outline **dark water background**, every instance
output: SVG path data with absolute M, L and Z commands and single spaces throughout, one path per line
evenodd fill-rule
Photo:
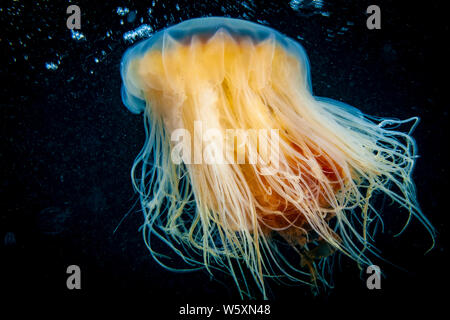
M 16 296 L 53 297 L 66 300 L 110 296 L 144 298 L 149 309 L 165 307 L 167 319 L 174 318 L 179 306 L 185 303 L 218 303 L 238 301 L 239 297 L 230 278 L 218 276 L 221 282 L 211 280 L 205 272 L 179 274 L 164 270 L 153 261 L 146 248 L 138 229 L 142 222 L 141 213 L 134 212 L 114 231 L 136 200 L 130 181 L 130 168 L 145 139 L 141 117 L 130 114 L 121 103 L 119 65 L 122 54 L 133 42 L 125 39 L 124 34 L 146 23 L 152 30 L 159 30 L 190 18 L 213 15 L 242 18 L 266 24 L 297 40 L 305 47 L 310 59 L 314 94 L 347 102 L 372 115 L 404 118 L 419 115 L 421 122 L 415 133 L 420 154 L 414 174 L 420 203 L 439 233 L 435 250 L 423 255 L 432 242 L 423 227 L 415 220 L 401 237 L 394 238 L 393 234 L 400 230 L 406 218 L 396 207 L 386 207 L 383 211 L 387 227 L 376 239 L 383 256 L 408 271 L 396 268 L 382 261 L 378 263 L 386 275 L 379 291 L 369 291 L 354 262 L 344 259 L 334 272 L 335 288 L 315 298 L 306 287 L 288 287 L 271 283 L 274 319 L 291 314 L 300 316 L 345 313 L 350 317 L 379 311 L 387 314 L 424 309 L 431 314 L 444 306 L 440 299 L 448 297 L 447 240 L 448 190 L 448 100 L 444 99 L 448 89 L 448 67 L 449 49 L 443 45 L 449 40 L 448 20 L 443 2 L 357 1 L 249 1 L 241 2 L 213 1 L 167 1 L 155 0 L 136 3 L 125 1 L 2 1 L 0 11 L 1 93 L 0 270 L 0 290 L 14 301 Z M 80 5 L 82 17 L 79 39 L 66 28 L 66 9 L 69 4 Z M 71 264 L 80 265 L 82 272 L 82 290 L 74 292 L 66 289 L 66 267 Z M 382 30 L 366 29 L 366 7 L 371 4 L 379 4 L 382 14 Z M 135 14 L 118 15 L 117 7 L 127 8 Z

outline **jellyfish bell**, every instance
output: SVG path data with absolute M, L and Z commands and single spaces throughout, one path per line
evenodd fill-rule
M 374 206 L 373 196 L 378 193 L 384 194 L 421 221 L 433 236 L 435 231 L 418 206 L 411 174 L 416 156 L 415 143 L 409 132 L 400 131 L 396 126 L 406 122 L 416 122 L 417 118 L 399 120 L 370 117 L 353 107 L 327 98 L 315 97 L 312 92 L 308 58 L 300 44 L 268 27 L 237 19 L 213 17 L 189 20 L 161 31 L 128 49 L 121 60 L 122 101 L 132 113 L 144 113 L 146 141 L 132 168 L 133 186 L 139 194 L 144 217 L 143 232 L 145 242 L 158 263 L 174 271 L 152 247 L 152 240 L 155 235 L 194 268 L 200 266 L 211 272 L 217 268 L 230 273 L 242 294 L 250 294 L 243 266 L 248 270 L 262 294 L 266 298 L 266 278 L 283 277 L 315 286 L 319 280 L 326 285 L 322 270 L 331 255 L 338 251 L 363 264 L 370 264 L 368 253 L 376 254 L 373 244 L 371 221 L 381 220 L 380 209 Z M 230 161 L 202 161 L 204 155 L 217 153 Z M 173 155 L 181 149 L 183 163 L 175 161 Z M 261 135 L 261 130 L 276 130 L 277 134 Z M 181 139 L 180 130 L 187 132 L 188 139 Z M 204 131 L 214 132 L 205 139 Z M 294 263 L 296 253 L 302 260 Z M 285 244 L 293 249 L 286 251 Z

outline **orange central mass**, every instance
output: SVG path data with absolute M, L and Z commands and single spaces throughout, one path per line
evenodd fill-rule
M 267 234 L 275 230 L 288 239 L 292 239 L 298 244 L 305 244 L 304 239 L 305 231 L 310 230 L 304 212 L 298 207 L 303 207 L 307 208 L 309 204 L 301 203 L 303 201 L 315 201 L 319 207 L 326 209 L 330 208 L 329 202 L 324 195 L 324 187 L 315 176 L 311 174 L 311 169 L 304 160 L 289 158 L 289 166 L 293 174 L 302 176 L 302 185 L 299 185 L 305 194 L 305 199 L 295 199 L 290 200 L 286 196 L 285 188 L 281 187 L 283 194 L 274 191 L 266 177 L 257 173 L 251 165 L 245 164 L 241 166 L 247 182 L 257 202 L 256 208 L 260 223 L 263 232 Z M 319 152 L 310 146 L 309 149 L 314 155 L 315 162 L 319 164 L 324 179 L 327 179 L 327 185 L 332 185 L 332 190 L 335 194 L 340 190 L 341 186 L 339 182 L 343 174 L 342 168 L 328 156 Z M 294 144 L 290 144 L 299 154 L 304 154 L 301 148 Z M 285 183 L 291 186 L 292 179 L 285 178 Z M 334 215 L 327 213 L 327 219 L 331 219 Z

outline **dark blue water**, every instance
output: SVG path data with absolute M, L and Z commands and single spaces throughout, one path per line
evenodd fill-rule
M 382 279 L 382 290 L 372 291 L 367 289 L 355 263 L 343 258 L 334 271 L 335 288 L 314 297 L 306 287 L 290 287 L 270 282 L 273 319 L 288 315 L 318 315 L 345 311 L 350 316 L 387 308 L 404 312 L 426 307 L 433 310 L 440 307 L 440 289 L 448 287 L 446 278 L 448 193 L 448 102 L 446 98 L 449 49 L 443 46 L 449 37 L 448 23 L 442 3 L 435 1 L 404 5 L 391 1 L 368 2 L 364 1 L 155 1 L 142 3 L 78 1 L 36 1 L 32 3 L 2 1 L 0 13 L 0 49 L 2 53 L 0 99 L 1 120 L 0 247 L 0 289 L 10 296 L 27 293 L 37 297 L 56 296 L 70 301 L 74 296 L 91 298 L 113 294 L 119 297 L 139 296 L 145 298 L 149 307 L 166 306 L 168 320 L 174 318 L 182 303 L 220 303 L 234 301 L 240 298 L 231 278 L 218 274 L 216 282 L 205 272 L 179 274 L 164 270 L 153 261 L 145 246 L 139 230 L 142 219 L 137 207 L 118 225 L 136 201 L 130 181 L 129 170 L 144 141 L 142 117 L 130 114 L 121 103 L 119 65 L 123 52 L 135 42 L 149 36 L 155 31 L 194 17 L 211 16 L 226 16 L 245 19 L 267 25 L 299 41 L 307 51 L 310 61 L 313 89 L 316 95 L 330 97 L 356 106 L 368 114 L 401 118 L 418 116 L 422 119 L 415 133 L 420 155 L 414 174 L 420 204 L 439 233 L 435 249 L 424 256 L 431 243 L 428 233 L 415 220 L 401 237 L 393 237 L 402 227 L 406 217 L 395 207 L 386 207 L 383 211 L 387 229 L 376 237 L 376 243 L 383 257 L 404 269 L 397 268 L 382 261 L 378 262 L 387 277 Z M 82 271 L 82 289 L 76 292 L 66 289 L 66 267 L 72 264 L 79 265 Z M 69 3 L 78 4 L 82 13 L 81 30 L 73 32 L 66 28 L 66 10 Z M 381 30 L 367 30 L 365 10 L 369 4 L 379 4 L 382 14 Z

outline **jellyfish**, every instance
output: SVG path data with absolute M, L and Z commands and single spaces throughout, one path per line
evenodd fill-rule
M 268 279 L 292 281 L 314 287 L 331 285 L 326 273 L 332 266 L 333 257 L 339 253 L 352 259 L 360 266 L 371 264 L 371 257 L 379 255 L 374 243 L 374 233 L 383 221 L 382 209 L 374 199 L 379 194 L 405 210 L 405 229 L 412 217 L 417 218 L 434 238 L 434 228 L 422 212 L 418 203 L 412 173 L 416 158 L 416 144 L 411 134 L 418 122 L 418 117 L 402 120 L 369 116 L 352 106 L 330 99 L 313 95 L 308 58 L 301 44 L 266 26 L 233 18 L 209 17 L 188 20 L 159 32 L 127 49 L 121 62 L 122 98 L 124 105 L 133 113 L 143 115 L 146 140 L 131 169 L 133 187 L 139 195 L 144 221 L 141 229 L 145 243 L 154 259 L 165 268 L 176 271 L 205 269 L 212 274 L 217 270 L 225 271 L 232 277 L 242 297 L 253 295 L 254 289 L 267 298 Z M 153 245 L 155 238 L 170 247 L 186 266 L 171 265 L 166 253 L 159 252 Z

